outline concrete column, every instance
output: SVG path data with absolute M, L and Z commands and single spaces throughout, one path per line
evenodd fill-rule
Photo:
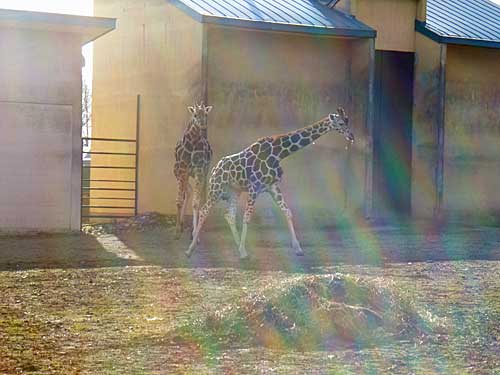
M 438 219 L 442 218 L 442 214 L 444 185 L 444 165 L 445 117 L 446 87 L 446 68 L 447 46 L 446 44 L 440 44 L 440 60 L 439 83 L 439 106 L 437 116 L 438 116 L 437 123 L 437 160 L 435 176 L 436 200 L 436 204 L 434 212 L 434 217 Z
M 369 53 L 369 72 L 368 95 L 368 100 L 366 120 L 366 127 L 367 139 L 365 159 L 365 200 L 364 213 L 366 218 L 369 218 L 373 216 L 373 140 L 374 118 L 374 99 L 375 89 L 374 85 L 375 77 L 375 40 L 374 38 L 370 40 Z

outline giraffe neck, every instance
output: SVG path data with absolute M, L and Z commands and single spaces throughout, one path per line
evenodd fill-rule
M 320 137 L 335 129 L 328 120 L 328 117 L 313 124 L 285 134 L 273 137 L 273 154 L 282 159 L 299 150 L 307 146 Z
M 195 124 L 193 119 L 191 119 L 188 124 L 184 134 L 184 136 L 188 138 L 193 141 L 199 140 L 199 139 L 203 138 L 207 139 L 207 129 L 202 129 L 196 125 Z

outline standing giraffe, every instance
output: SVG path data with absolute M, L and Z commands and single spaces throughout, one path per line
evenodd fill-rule
M 189 177 L 194 178 L 194 191 L 192 204 L 193 210 L 193 228 L 197 228 L 197 222 L 202 194 L 206 187 L 207 177 L 212 155 L 212 150 L 207 137 L 207 132 L 208 114 L 213 107 L 202 104 L 188 107 L 191 117 L 181 139 L 177 142 L 175 150 L 175 160 L 174 172 L 178 185 L 178 193 L 176 202 L 177 210 L 176 235 L 179 237 L 183 230 L 183 221 L 188 199 L 192 189 L 189 183 Z
M 234 239 L 239 249 L 240 258 L 244 259 L 248 256 L 245 245 L 248 224 L 254 211 L 254 207 L 257 196 L 263 192 L 268 192 L 280 208 L 286 217 L 293 247 L 297 255 L 304 255 L 303 251 L 296 236 L 292 219 L 292 214 L 284 199 L 279 186 L 283 172 L 279 162 L 296 151 L 308 145 L 321 136 L 333 130 L 337 131 L 349 141 L 354 143 L 354 137 L 348 126 L 348 119 L 343 108 L 338 108 L 337 113 L 332 114 L 313 124 L 286 134 L 262 138 L 240 152 L 221 159 L 210 174 L 208 200 L 201 209 L 198 224 L 194 231 L 192 241 L 186 253 L 189 258 L 196 245 L 201 229 L 212 206 L 222 199 L 228 201 L 228 207 L 225 214 L 225 218 L 229 225 Z M 248 196 L 242 226 L 241 239 L 235 224 L 235 220 L 239 196 L 243 191 L 248 192 Z

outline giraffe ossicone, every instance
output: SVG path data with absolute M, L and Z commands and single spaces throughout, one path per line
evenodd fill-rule
M 192 191 L 193 197 L 192 203 L 193 209 L 193 228 L 197 228 L 198 216 L 203 194 L 206 188 L 207 180 L 212 154 L 212 150 L 207 137 L 208 119 L 208 115 L 212 109 L 212 106 L 206 106 L 202 103 L 187 107 L 191 117 L 181 138 L 176 144 L 174 172 L 178 185 L 178 193 L 176 203 L 177 209 L 176 232 L 176 236 L 179 237 L 183 230 L 183 224 L 187 203 L 189 196 Z M 194 178 L 194 189 L 192 189 L 189 183 L 189 177 Z
M 228 205 L 225 215 L 242 259 L 248 256 L 245 245 L 248 225 L 254 211 L 255 202 L 259 194 L 263 192 L 269 193 L 285 215 L 287 222 L 293 248 L 298 256 L 304 254 L 296 235 L 293 223 L 292 214 L 285 201 L 279 185 L 283 174 L 280 162 L 289 155 L 305 147 L 326 133 L 335 130 L 345 137 L 349 142 L 354 142 L 354 136 L 349 128 L 348 118 L 343 108 L 339 107 L 336 113 L 331 114 L 313 124 L 289 133 L 261 138 L 240 152 L 223 157 L 212 170 L 209 181 L 209 189 L 207 201 L 201 209 L 198 222 L 194 230 L 192 241 L 186 253 L 187 257 L 191 255 L 196 246 L 201 229 L 211 208 L 220 200 L 226 200 Z M 242 192 L 249 192 L 240 236 L 236 227 L 236 214 L 239 197 Z

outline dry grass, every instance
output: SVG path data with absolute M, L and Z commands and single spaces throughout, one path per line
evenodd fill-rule
M 290 304 L 281 311 L 293 312 L 292 288 L 309 281 L 312 276 L 289 275 L 278 272 L 259 272 L 230 269 L 199 269 L 167 270 L 157 267 L 102 268 L 95 269 L 39 270 L 0 273 L 2 300 L 0 304 L 0 374 L 110 374 L 233 373 L 243 374 L 266 373 L 314 373 L 335 373 L 356 374 L 370 369 L 379 373 L 401 373 L 494 374 L 498 352 L 499 287 L 497 262 L 468 262 L 457 265 L 448 262 L 394 266 L 389 269 L 393 275 L 383 275 L 388 270 L 375 267 L 336 267 L 336 271 L 342 270 L 392 283 L 399 291 L 412 296 L 415 304 L 425 304 L 425 309 L 448 321 L 448 332 L 431 335 L 429 340 L 422 341 L 419 337 L 399 337 L 388 335 L 380 342 L 360 347 L 333 346 L 327 351 L 302 343 L 302 351 L 290 350 L 294 341 L 287 341 L 288 347 L 268 345 L 268 349 L 248 340 L 233 339 L 220 345 L 201 345 L 196 340 L 181 342 L 172 339 L 172 333 L 194 321 L 204 321 L 208 312 L 229 307 L 248 309 L 248 305 L 234 304 L 238 301 L 252 302 L 250 297 L 272 285 L 287 285 L 285 278 L 292 277 L 282 300 L 278 295 L 268 297 L 275 305 Z M 277 312 L 267 316 L 276 323 Z M 259 301 L 261 315 L 256 322 L 264 318 L 262 306 Z M 213 335 L 211 339 L 215 342 L 222 336 Z
M 444 237 L 395 236 L 388 231 L 372 237 L 381 253 L 370 252 L 347 235 L 337 233 L 330 239 L 312 232 L 304 239 L 307 255 L 301 260 L 288 253 L 278 238 L 265 231 L 252 245 L 254 260 L 250 265 L 239 264 L 228 234 L 223 239 L 207 233 L 199 251 L 190 262 L 181 257 L 186 241 L 174 243 L 169 230 L 156 230 L 120 237 L 122 247 L 134 251 L 142 260 L 130 259 L 127 252 L 104 250 L 98 241 L 88 236 L 49 236 L 0 238 L 0 374 L 316 374 L 500 374 L 498 366 L 500 327 L 500 272 L 498 232 L 462 232 Z M 204 328 L 192 331 L 187 341 L 175 339 L 185 327 Z M 437 254 L 439 261 L 408 263 L 406 252 L 415 260 L 430 259 L 426 254 Z M 465 253 L 492 260 L 461 260 Z M 348 265 L 372 258 L 378 261 L 365 265 Z M 270 324 L 271 329 L 258 331 L 259 324 Z M 443 323 L 445 330 L 434 330 Z M 325 328 L 324 321 L 333 323 Z

